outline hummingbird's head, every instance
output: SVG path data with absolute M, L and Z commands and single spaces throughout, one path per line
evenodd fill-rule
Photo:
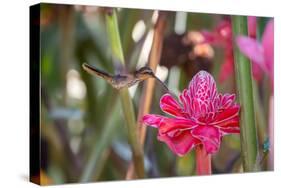
M 161 83 L 168 92 L 170 92 L 167 86 L 155 75 L 151 68 L 147 67 L 142 67 L 142 68 L 136 71 L 135 74 L 136 78 L 141 79 L 139 80 L 144 80 L 148 78 L 152 78 L 156 79 L 159 83 Z
M 148 78 L 155 77 L 154 73 L 151 68 L 147 67 L 143 67 L 141 68 L 135 72 L 135 76 L 140 79 L 143 80 Z

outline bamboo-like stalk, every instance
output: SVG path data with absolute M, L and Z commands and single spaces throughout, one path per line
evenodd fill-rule
M 274 96 L 272 95 L 270 96 L 269 107 L 269 125 L 268 129 L 269 135 L 269 143 L 270 143 L 269 147 L 269 151 L 268 166 L 269 170 L 274 170 Z
M 211 166 L 211 155 L 207 153 L 205 149 L 202 145 L 197 145 L 195 149 L 196 155 L 196 169 L 197 175 L 210 175 L 212 173 Z
M 125 89 L 120 90 L 120 95 L 123 113 L 125 118 L 128 135 L 128 140 L 132 150 L 132 155 L 134 166 L 135 167 L 138 178 L 143 178 L 144 176 L 144 164 L 143 153 L 140 142 L 138 138 L 139 136 L 138 129 L 135 125 L 136 120 L 132 100 L 130 97 L 129 92 L 127 88 L 123 88 Z M 113 9 L 112 11 L 108 11 L 106 15 L 106 23 L 109 41 L 112 49 L 113 57 L 117 59 L 119 61 L 125 66 L 125 61 L 119 33 L 117 18 L 115 10 Z
M 251 65 L 249 60 L 240 52 L 238 48 L 234 44 L 234 52 L 236 79 L 237 90 L 238 94 L 239 102 L 241 106 L 240 117 L 240 133 L 242 158 L 243 162 L 243 167 L 244 171 L 248 172 L 252 171 L 256 171 L 258 167 L 257 161 L 258 157 L 258 150 L 257 133 L 255 121 L 255 115 L 253 95 L 252 76 Z M 232 16 L 232 24 L 233 36 L 236 37 L 239 35 L 243 35 L 247 36 L 247 18 L 244 16 Z
M 266 118 L 266 114 L 264 111 L 261 100 L 260 96 L 258 92 L 258 86 L 256 82 L 257 81 L 253 81 L 253 93 L 255 109 L 256 117 L 257 122 L 258 120 L 257 126 L 258 140 L 261 142 L 258 142 L 262 145 L 265 141 L 267 138 L 268 133 L 267 126 Z
M 151 50 L 149 60 L 149 66 L 155 73 L 156 71 L 157 65 L 159 64 L 161 56 L 163 41 L 164 35 L 164 31 L 166 23 L 165 19 L 166 17 L 165 13 L 161 12 L 160 13 L 158 19 L 155 26 L 154 33 Z M 143 148 L 146 134 L 146 126 L 141 126 L 141 125 L 140 121 L 143 116 L 144 115 L 149 113 L 150 111 L 151 104 L 155 86 L 155 79 L 148 79 L 145 83 L 140 102 L 140 106 L 138 114 L 138 120 L 136 124 L 139 129 L 140 135 L 139 139 Z M 134 177 L 134 168 L 132 162 L 129 166 L 126 176 L 126 179 L 133 179 Z
M 69 66 L 69 62 L 71 62 L 74 46 L 74 38 L 75 24 L 73 7 L 71 6 L 63 6 L 63 7 L 59 13 L 59 23 L 60 35 L 59 39 L 60 39 L 59 45 L 60 43 L 59 49 L 60 47 L 60 60 L 59 58 L 60 63 L 60 67 L 59 67 L 62 84 L 62 93 L 63 91 L 62 103 L 65 107 L 66 103 L 67 96 L 66 89 L 66 85 L 67 79 L 66 81 L 66 76 Z

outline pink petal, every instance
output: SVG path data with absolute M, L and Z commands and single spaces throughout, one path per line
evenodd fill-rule
M 162 120 L 167 118 L 159 115 L 150 114 L 146 114 L 148 115 L 144 115 L 142 118 L 141 122 L 147 125 L 152 127 L 157 128 L 159 127 Z
M 166 94 L 162 96 L 160 100 L 160 107 L 162 110 L 162 111 L 174 116 L 184 116 L 184 114 L 182 108 L 176 100 L 169 94 Z
M 235 134 L 240 133 L 240 129 L 239 126 L 237 127 L 231 127 L 221 128 L 219 129 L 222 135 L 223 136 L 229 134 Z
M 192 135 L 200 140 L 202 140 L 201 141 L 207 152 L 207 153 L 211 154 L 217 152 L 220 146 L 221 139 L 221 135 L 218 128 L 211 126 L 206 125 L 204 126 L 198 126 L 194 128 L 191 132 Z
M 222 40 L 225 42 L 231 40 L 232 36 L 232 32 L 231 23 L 229 20 L 224 20 L 220 22 L 216 29 L 216 31 L 221 39 Z
M 217 95 L 217 91 L 216 84 L 212 75 L 205 71 L 200 71 L 193 77 L 189 85 L 190 97 L 199 99 L 204 102 L 205 101 L 213 100 Z
M 159 127 L 159 132 L 160 134 L 164 134 L 170 131 L 176 130 L 179 131 L 195 128 L 194 127 L 198 125 L 193 121 L 188 119 L 180 118 L 166 118 L 166 119 L 162 121 Z
M 190 116 L 194 118 L 199 118 L 204 117 L 210 112 L 214 110 L 213 106 L 212 105 L 213 102 L 216 98 L 218 94 L 217 91 L 216 84 L 212 75 L 205 71 L 200 71 L 193 77 L 190 83 L 188 88 L 189 92 L 186 94 L 190 97 L 186 97 L 186 101 L 189 101 L 189 109 L 188 111 Z
M 158 135 L 158 140 L 165 142 L 172 151 L 179 156 L 182 156 L 189 152 L 195 145 L 199 143 L 199 140 L 193 137 L 190 133 L 191 132 L 187 130 L 179 133 L 178 135 L 171 137 L 167 135 Z
M 226 56 L 224 62 L 221 67 L 219 77 L 219 82 L 221 83 L 223 82 L 231 76 L 234 72 L 233 56 Z
M 205 39 L 205 42 L 210 44 L 219 45 L 223 45 L 223 46 L 227 45 L 228 42 L 231 42 L 232 34 L 231 28 L 231 24 L 230 21 L 226 20 L 223 20 L 218 24 L 213 32 L 203 31 L 201 32 Z
M 239 111 L 240 107 L 238 106 L 236 106 L 230 109 L 227 109 L 220 113 L 216 118 L 214 122 L 210 123 L 212 125 L 218 128 L 222 134 L 222 135 L 234 133 L 240 133 L 239 120 Z
M 180 101 L 183 105 L 184 112 L 188 113 L 186 114 L 190 116 L 190 111 L 191 113 L 190 109 L 191 103 L 191 98 L 189 94 L 189 91 L 186 89 L 184 89 L 182 93 L 181 93 L 179 97 Z
M 274 22 L 272 18 L 267 24 L 264 32 L 262 38 L 262 47 L 263 45 L 266 66 L 268 69 L 270 75 L 273 79 L 273 72 L 274 54 Z
M 235 116 L 230 118 L 226 121 L 216 122 L 215 123 L 215 124 L 210 123 L 210 125 L 212 125 L 219 128 L 220 129 L 232 127 L 239 127 L 239 116 Z
M 213 33 L 206 31 L 202 31 L 201 34 L 203 35 L 204 39 L 203 43 L 207 43 L 212 44 L 218 42 L 217 40 L 216 42 L 216 37 Z
M 236 105 L 231 108 L 225 109 L 220 112 L 217 113 L 215 118 L 213 122 L 209 124 L 219 126 L 226 125 L 224 124 L 228 121 L 230 121 L 234 118 L 237 118 L 239 115 L 240 106 L 238 105 Z
M 263 72 L 261 68 L 257 63 L 253 62 L 253 63 L 252 69 L 253 75 L 256 81 L 260 82 L 262 80 L 263 76 Z
M 225 109 L 226 109 L 232 106 L 235 99 L 235 94 L 224 94 L 221 98 L 220 104 L 220 108 Z
M 257 21 L 257 18 L 254 16 L 249 16 L 247 17 L 248 25 L 248 35 L 252 38 L 256 38 Z
M 238 36 L 236 39 L 237 46 L 238 46 L 241 52 L 254 62 L 260 65 L 262 69 L 265 65 L 264 64 L 265 59 L 264 58 L 264 50 L 262 46 L 256 40 L 249 37 L 242 36 Z

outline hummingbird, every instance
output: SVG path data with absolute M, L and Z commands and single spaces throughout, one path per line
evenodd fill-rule
M 147 67 L 143 67 L 139 69 L 132 73 L 128 73 L 112 75 L 101 70 L 99 70 L 93 66 L 83 62 L 82 66 L 85 71 L 92 75 L 94 75 L 104 79 L 105 80 L 114 88 L 117 89 L 128 88 L 139 82 L 143 81 L 149 78 L 153 78 L 157 80 L 167 91 L 169 91 L 168 87 L 155 75 L 151 68 Z

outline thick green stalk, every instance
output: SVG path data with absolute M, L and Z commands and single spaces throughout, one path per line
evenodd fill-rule
M 266 114 L 264 111 L 264 108 L 263 108 L 260 96 L 258 92 L 258 86 L 256 82 L 254 80 L 253 83 L 253 91 L 254 101 L 256 117 L 257 122 L 257 126 L 258 140 L 259 140 L 261 145 L 266 141 L 268 133 L 267 129 Z
M 255 119 L 254 102 L 253 97 L 252 74 L 250 61 L 241 53 L 235 44 L 235 38 L 239 35 L 243 35 L 247 36 L 247 18 L 244 16 L 232 16 L 232 24 L 234 40 L 233 45 L 234 43 L 234 57 L 235 61 L 236 81 L 238 96 L 241 107 L 240 116 L 240 132 L 241 146 L 243 165 L 244 171 L 248 172 L 255 171 L 259 168 L 257 166 L 258 152 L 257 132 L 256 128 Z
M 111 139 L 114 133 L 120 127 L 116 126 L 116 122 L 113 122 L 118 118 L 112 117 L 107 119 L 106 120 L 106 121 L 99 140 L 93 147 L 93 150 L 91 151 L 89 159 L 86 165 L 81 177 L 80 178 L 80 182 L 88 182 L 92 180 L 93 179 L 95 170 L 96 170 L 101 157 L 103 156 L 111 141 Z M 117 105 L 117 103 L 115 99 L 114 98 L 112 105 L 112 107 L 110 113 L 113 114 L 117 114 L 119 109 L 117 108 L 121 105 Z
M 143 153 L 141 145 L 139 140 L 138 129 L 136 126 L 136 119 L 132 101 L 127 88 L 123 88 L 125 89 L 120 90 L 120 94 L 122 107 L 124 116 L 126 123 L 128 135 L 129 144 L 130 144 L 132 150 L 132 154 L 134 165 L 138 178 L 143 178 L 144 176 L 144 166 Z M 108 11 L 106 15 L 106 22 L 109 41 L 112 49 L 113 57 L 117 59 L 119 61 L 125 66 L 125 61 L 119 33 L 117 18 L 115 11 L 116 10 Z
M 112 10 L 112 13 L 110 10 L 106 15 L 106 24 L 108 37 L 113 55 L 113 57 L 120 61 L 123 65 L 125 65 L 125 61 L 122 47 L 121 42 L 118 25 L 117 18 L 115 11 L 116 10 Z
M 272 95 L 270 96 L 269 105 L 269 125 L 268 129 L 269 135 L 269 147 L 270 153 L 269 151 L 268 165 L 268 169 L 270 170 L 274 170 L 274 96 Z

